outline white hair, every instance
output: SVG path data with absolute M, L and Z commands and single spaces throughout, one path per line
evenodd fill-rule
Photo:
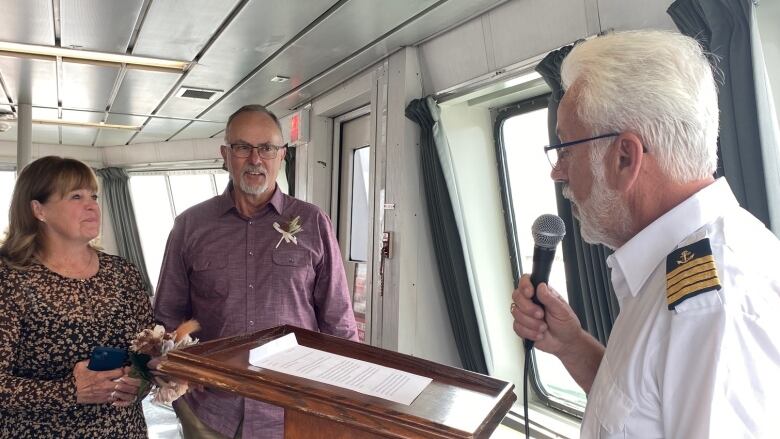
M 561 69 L 562 86 L 567 89 L 576 83 L 576 105 L 578 118 L 593 130 L 594 135 L 610 132 L 630 131 L 639 135 L 649 152 L 655 156 L 661 168 L 670 179 L 680 183 L 698 180 L 713 175 L 717 165 L 718 110 L 716 87 L 711 66 L 701 46 L 693 39 L 678 33 L 653 30 L 612 33 L 589 40 L 575 46 L 563 62 Z

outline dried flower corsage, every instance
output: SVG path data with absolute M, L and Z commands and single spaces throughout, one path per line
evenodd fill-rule
M 279 223 L 275 222 L 273 224 L 274 229 L 282 235 L 275 248 L 279 247 L 283 240 L 288 243 L 292 242 L 297 245 L 297 239 L 294 235 L 303 230 L 300 223 L 300 216 L 295 216 L 292 220 L 288 222 L 282 227 Z
M 170 403 L 187 392 L 188 386 L 186 382 L 180 381 L 154 373 L 148 366 L 149 361 L 155 357 L 161 357 L 173 350 L 187 347 L 198 343 L 198 339 L 190 337 L 190 334 L 199 330 L 201 325 L 195 320 L 189 320 L 179 325 L 174 332 L 167 333 L 162 325 L 157 325 L 152 329 L 145 329 L 132 341 L 129 354 L 132 365 L 130 376 L 144 379 L 139 389 L 139 396 L 151 391 L 154 402 Z

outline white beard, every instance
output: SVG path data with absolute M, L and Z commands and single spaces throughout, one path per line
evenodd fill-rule
M 262 165 L 254 166 L 246 163 L 242 168 L 238 183 L 241 191 L 249 195 L 258 196 L 266 192 L 269 188 L 268 173 L 266 168 Z M 265 175 L 264 181 L 262 184 L 253 186 L 243 178 L 246 172 L 261 173 Z M 228 171 L 232 174 L 232 167 L 228 163 Z
M 579 203 L 574 200 L 568 184 L 563 187 L 563 196 L 571 201 L 573 205 L 573 212 L 580 222 L 580 228 L 582 239 L 591 244 L 602 244 L 614 250 L 624 244 L 629 235 L 631 224 L 631 215 L 627 205 L 620 197 L 620 193 L 607 187 L 604 169 L 600 166 L 602 157 L 592 157 L 592 163 L 593 183 L 590 194 L 587 199 Z

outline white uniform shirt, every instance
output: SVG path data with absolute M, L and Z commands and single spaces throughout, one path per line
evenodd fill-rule
M 590 392 L 581 430 L 581 438 L 780 438 L 780 242 L 760 222 L 740 207 L 724 179 L 719 179 L 648 226 L 607 259 L 612 271 L 612 283 L 621 305 L 621 310 Z M 721 287 L 689 298 L 669 311 L 666 296 L 666 256 L 676 249 L 704 239 L 709 238 Z

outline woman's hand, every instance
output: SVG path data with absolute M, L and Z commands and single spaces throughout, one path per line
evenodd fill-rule
M 101 404 L 108 403 L 118 407 L 126 407 L 135 403 L 138 397 L 138 393 L 141 383 L 141 379 L 128 377 L 131 367 L 125 367 L 107 371 L 92 371 L 87 368 L 89 361 L 85 360 L 76 364 L 73 371 L 77 390 L 77 403 L 84 404 Z

